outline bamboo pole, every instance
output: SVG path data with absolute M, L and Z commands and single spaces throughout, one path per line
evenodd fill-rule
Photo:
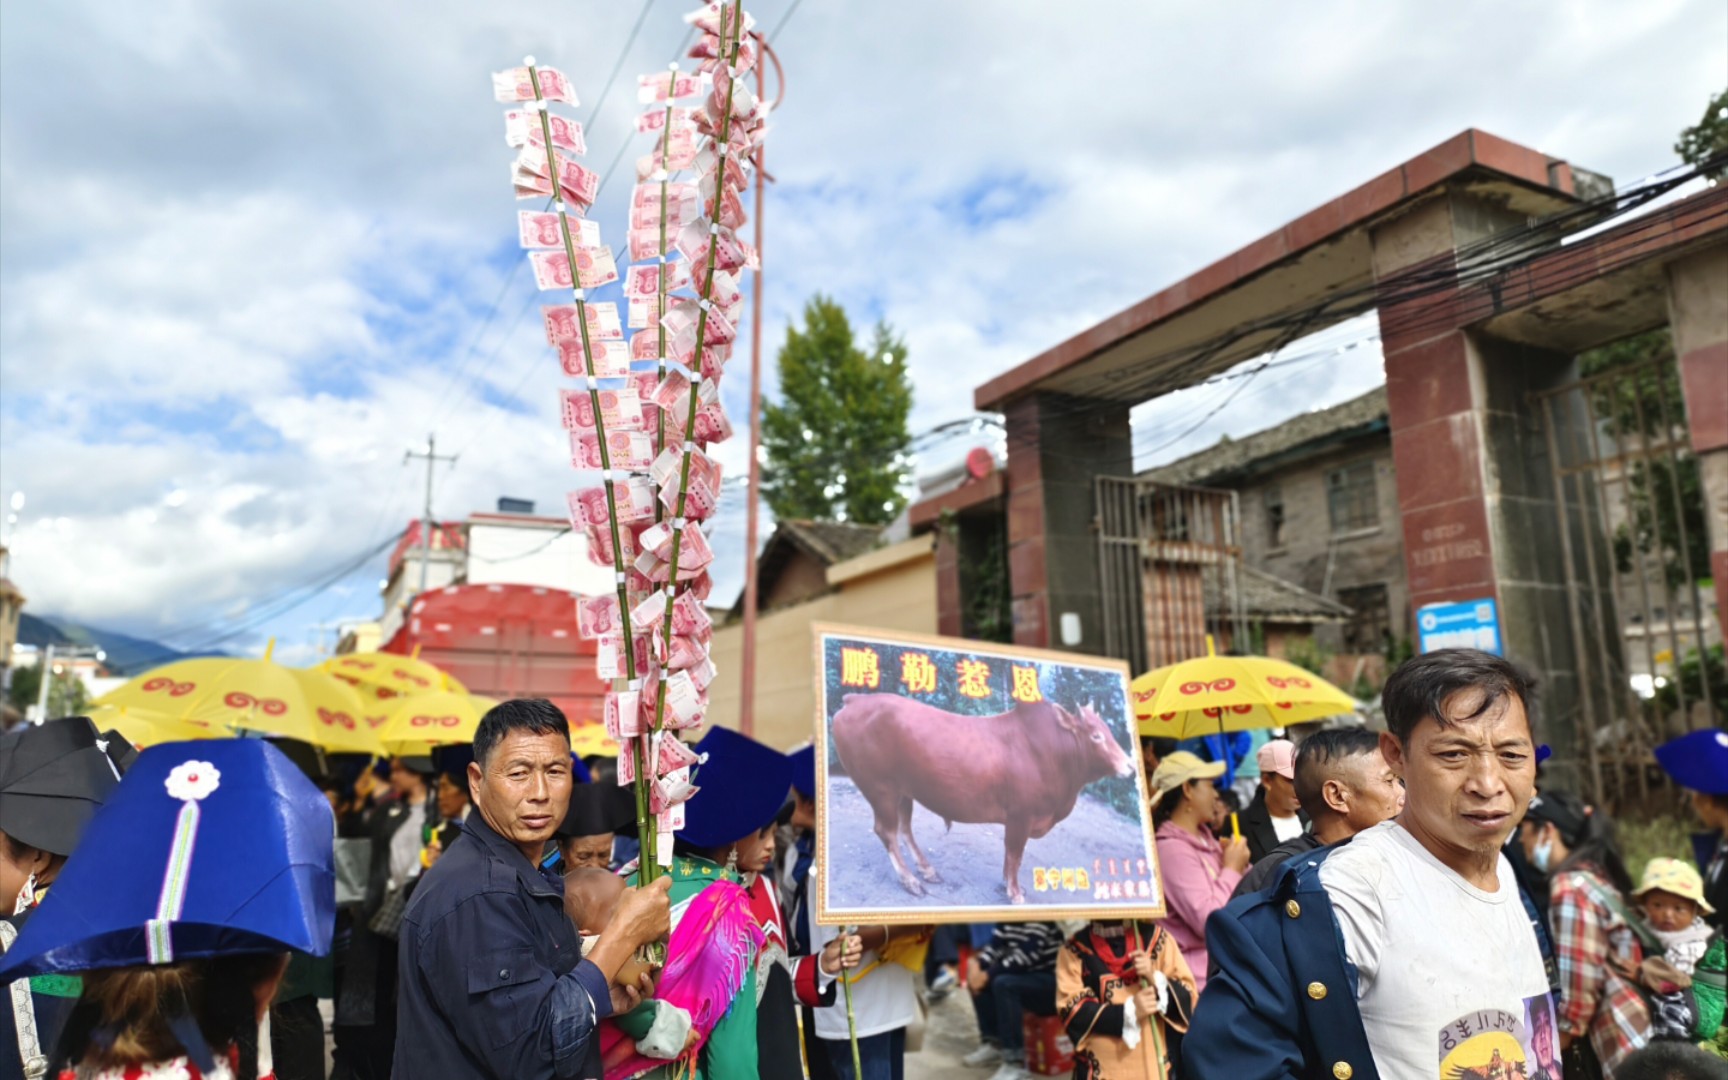
M 852 979 L 842 961 L 841 978 L 848 1028 L 849 1041 L 854 1071 L 852 1080 L 863 1080 L 861 1061 L 851 989 Z M 842 939 L 852 937 L 858 930 L 858 926 L 845 926 L 843 930 Z M 844 957 L 845 946 L 843 941 L 842 948 L 842 957 Z
M 602 470 L 602 486 L 606 497 L 627 682 L 633 685 L 637 677 L 627 584 L 610 462 L 586 314 L 586 299 L 581 280 L 577 248 L 570 230 L 561 182 L 559 160 L 534 58 L 524 58 L 536 100 L 548 166 L 548 175 L 560 226 L 561 237 L 570 268 L 587 386 L 596 427 Z M 647 737 L 632 739 L 630 748 L 637 776 L 634 783 L 642 884 L 651 883 L 657 835 L 649 816 L 649 786 L 652 780 L 646 749 Z
M 682 456 L 679 489 L 673 518 L 680 521 L 685 515 L 694 428 L 703 378 L 702 367 L 707 317 L 711 301 L 716 262 L 717 236 L 711 231 L 700 294 L 701 308 L 697 319 L 685 429 L 686 451 Z M 743 28 L 742 0 L 735 0 L 732 6 L 730 58 L 726 66 L 728 81 L 726 100 L 717 139 L 714 201 L 708 219 L 717 224 L 721 208 L 737 78 L 731 72 L 736 69 Z M 683 536 L 683 528 L 673 532 L 662 635 L 663 649 L 670 656 L 673 616 Z M 664 726 L 666 671 L 661 671 L 661 685 L 657 689 L 653 730 L 658 733 Z M 726 20 L 722 17 L 720 52 L 726 53 Z

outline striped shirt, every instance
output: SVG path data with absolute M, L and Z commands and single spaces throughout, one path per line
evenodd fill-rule
M 990 941 L 977 955 L 978 963 L 991 973 L 1054 971 L 1058 955 L 1064 942 L 1063 935 L 1054 922 L 1035 922 L 1031 923 L 1004 923 L 996 925 Z

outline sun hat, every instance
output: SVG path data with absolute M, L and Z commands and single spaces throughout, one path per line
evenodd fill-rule
M 1648 862 L 1639 885 L 1632 895 L 1639 898 L 1652 891 L 1663 891 L 1692 901 L 1698 904 L 1702 913 L 1706 915 L 1715 913 L 1713 907 L 1705 900 L 1702 879 L 1698 871 L 1688 863 L 1670 857 L 1655 857 Z
M 1154 789 L 1152 801 L 1155 805 L 1164 794 L 1192 780 L 1202 779 L 1211 780 L 1223 775 L 1226 766 L 1221 762 L 1205 762 L 1193 753 L 1186 751 L 1177 751 L 1162 757 L 1151 778 L 1151 784 Z
M 1279 739 L 1269 741 L 1262 745 L 1257 752 L 1257 761 L 1262 774 L 1272 773 L 1294 781 L 1295 744 L 1288 740 Z

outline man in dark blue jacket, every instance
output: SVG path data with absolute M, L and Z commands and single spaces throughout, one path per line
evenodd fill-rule
M 514 700 L 495 707 L 480 721 L 468 776 L 475 806 L 462 835 L 426 874 L 410 900 L 400 929 L 399 1008 L 393 1075 L 404 1078 L 540 1080 L 601 1076 L 596 1026 L 600 1018 L 636 1005 L 639 990 L 611 984 L 619 969 L 639 946 L 667 934 L 669 877 L 623 896 L 607 929 L 584 958 L 575 927 L 564 911 L 561 882 L 537 870 L 541 853 L 565 818 L 572 782 L 567 721 L 545 700 Z

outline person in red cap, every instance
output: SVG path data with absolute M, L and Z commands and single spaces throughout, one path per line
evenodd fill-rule
M 1256 755 L 1262 779 L 1252 802 L 1240 815 L 1241 830 L 1248 843 L 1250 863 L 1257 863 L 1279 845 L 1295 839 L 1305 831 L 1308 823 L 1295 792 L 1295 745 L 1287 739 L 1275 739 L 1263 744 Z

